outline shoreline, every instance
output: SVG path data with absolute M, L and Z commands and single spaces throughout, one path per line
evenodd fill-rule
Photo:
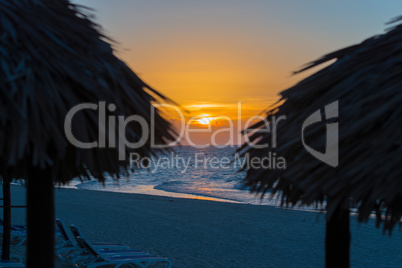
M 153 185 L 138 185 L 134 188 L 131 188 L 130 191 L 116 191 L 108 190 L 106 186 L 102 189 L 81 189 L 75 186 L 66 186 L 68 187 L 61 186 L 60 188 L 72 189 L 76 190 L 95 191 L 105 192 L 118 193 L 136 194 L 145 195 L 165 197 L 180 198 L 186 199 L 205 200 L 228 203 L 237 203 L 246 204 L 239 201 L 227 199 L 213 197 L 204 195 L 190 194 L 170 191 L 155 189 Z
M 239 204 L 257 206 L 267 206 L 280 209 L 300 211 L 310 212 L 317 213 L 324 213 L 327 211 L 320 209 L 315 209 L 311 207 L 297 207 L 299 206 L 291 207 L 282 207 L 279 205 L 275 205 L 268 203 L 264 204 L 250 203 L 228 199 L 220 198 L 204 195 L 190 194 L 156 189 L 151 185 L 148 186 L 140 185 L 126 192 L 122 191 L 117 191 L 107 190 L 107 187 L 102 188 L 106 190 L 94 189 L 81 189 L 74 186 L 72 187 L 58 187 L 61 189 L 69 189 L 83 191 L 95 191 L 113 193 L 119 193 L 141 195 L 152 196 L 172 198 L 182 199 L 197 200 L 202 200 L 215 202 Z M 258 200 L 259 196 L 256 196 L 256 200 Z M 352 212 L 351 215 L 355 215 Z
M 269 206 L 261 206 L 204 200 L 176 198 L 127 193 L 62 188 L 55 191 L 56 209 L 56 216 L 63 220 L 66 225 L 75 224 L 90 241 L 120 243 L 171 259 L 175 267 L 324 267 L 325 213 L 313 213 L 305 211 L 282 209 Z M 382 230 L 375 228 L 374 221 L 370 220 L 367 224 L 358 224 L 355 216 L 351 217 L 351 267 L 398 267 L 402 262 L 402 249 L 401 232 L 399 228 L 395 229 L 392 236 L 382 235 Z M 12 185 L 12 205 L 25 205 L 25 187 Z M 13 209 L 13 224 L 25 224 L 25 209 Z

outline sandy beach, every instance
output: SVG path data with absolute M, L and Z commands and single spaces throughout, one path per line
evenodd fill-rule
M 120 243 L 169 258 L 173 263 L 173 267 L 324 267 L 324 248 L 325 214 L 276 208 L 267 206 L 250 205 L 145 195 L 68 189 L 57 189 L 55 194 L 56 200 L 56 215 L 68 225 L 73 224 L 77 225 L 89 240 Z M 352 239 L 351 250 L 351 267 L 402 267 L 402 246 L 401 231 L 398 227 L 391 236 L 383 235 L 381 230 L 375 228 L 373 220 L 366 224 L 358 224 L 355 217 L 352 217 L 351 224 Z M 12 190 L 12 205 L 25 205 L 25 187 L 13 185 Z M 13 210 L 13 224 L 25 224 L 25 209 L 17 208 Z

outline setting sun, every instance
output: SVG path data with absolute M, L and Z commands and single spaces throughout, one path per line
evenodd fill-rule
M 195 120 L 199 123 L 203 125 L 207 125 L 211 123 L 214 119 L 214 117 L 206 116 L 202 116 L 204 117 L 200 117 L 202 118 Z

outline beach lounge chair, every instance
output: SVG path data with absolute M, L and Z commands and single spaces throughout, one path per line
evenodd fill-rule
M 22 258 L 19 256 L 14 254 L 10 254 L 10 260 L 1 260 L 0 258 L 0 268 L 10 267 L 19 268 L 25 268 L 25 266 L 26 265 L 22 264 Z M 0 256 L 2 252 L 0 250 Z
M 25 225 L 11 225 L 11 229 L 12 231 L 27 232 L 27 226 Z M 0 218 L 0 225 L 2 226 L 4 223 L 3 219 Z M 54 231 L 56 232 L 56 236 L 59 235 L 59 231 L 58 230 Z
M 25 231 L 27 230 L 27 226 L 25 225 L 11 225 L 11 230 L 14 231 Z M 0 218 L 0 225 L 4 225 L 4 223 L 3 219 Z
M 84 247 L 89 256 L 93 257 L 92 258 L 85 260 L 78 258 L 73 261 L 74 267 L 97 268 L 95 267 L 110 266 L 116 268 L 124 266 L 146 268 L 150 265 L 156 263 L 166 263 L 166 267 L 171 268 L 171 261 L 166 258 L 154 255 L 126 255 L 127 251 L 120 255 L 117 251 L 113 254 L 104 254 L 103 252 L 96 249 L 84 238 L 80 237 L 77 237 L 77 242 Z
M 12 260 L 0 260 L 0 267 L 3 268 L 23 268 L 27 267 L 25 265 L 21 263 L 15 262 Z
M 101 243 L 90 243 L 93 247 L 104 255 L 114 255 L 118 254 L 119 256 L 124 255 L 128 255 L 132 256 L 134 255 L 139 256 L 137 255 L 146 256 L 155 256 L 143 251 L 130 248 L 130 247 L 119 244 Z M 77 240 L 78 236 L 84 238 L 77 226 L 71 224 L 70 228 L 74 238 L 77 243 L 77 245 L 81 250 L 86 252 L 86 250 L 84 246 Z
M 25 225 L 11 225 L 11 233 L 10 231 L 11 237 L 11 246 L 21 246 L 27 239 L 27 226 Z M 4 223 L 2 219 L 0 217 L 0 227 L 1 225 L 0 231 L 1 236 L 3 233 L 3 225 Z M 57 239 L 60 235 L 60 233 L 57 229 L 56 231 L 56 237 Z
M 60 219 L 56 219 L 56 225 L 60 233 L 60 239 L 57 240 L 56 245 L 56 255 L 61 261 L 71 260 L 75 257 L 81 254 L 84 249 L 77 244 L 73 242 L 73 241 L 68 233 L 67 229 L 64 224 Z M 122 245 L 118 244 L 102 243 L 98 243 L 94 246 L 99 249 L 128 249 L 129 247 Z M 75 226 L 75 231 L 76 235 L 73 236 L 75 241 L 75 237 L 81 235 L 79 229 Z
M 19 246 L 23 244 L 26 241 L 27 237 L 27 231 L 23 230 L 18 230 L 18 231 L 11 229 L 10 236 L 11 234 L 11 246 Z M 3 228 L 1 225 L 0 232 L 1 238 L 3 235 Z
M 60 239 L 56 240 L 56 255 L 59 259 L 63 261 L 71 259 L 81 252 L 81 251 L 73 242 L 70 238 L 70 237 L 64 224 L 60 219 L 56 219 L 56 225 L 60 233 Z
M 27 233 L 26 226 L 24 225 L 11 225 L 11 245 L 14 246 L 19 246 L 23 244 L 26 241 L 27 237 Z M 1 232 L 1 236 L 3 233 L 3 226 L 4 224 L 3 219 L 0 218 Z
M 96 248 L 102 250 L 113 250 L 111 249 L 119 250 L 130 249 L 130 247 L 120 244 L 111 243 L 103 242 L 91 242 L 92 245 Z M 78 227 L 74 225 L 70 225 L 70 229 L 74 239 L 77 243 L 78 246 L 81 246 L 80 245 L 77 240 L 77 237 L 84 237 Z

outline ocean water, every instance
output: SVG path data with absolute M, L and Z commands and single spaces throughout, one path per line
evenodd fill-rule
M 245 176 L 245 172 L 238 172 L 244 159 L 242 159 L 235 154 L 237 147 L 215 148 L 217 147 L 197 148 L 187 146 L 175 147 L 174 152 L 161 155 L 156 158 L 140 158 L 136 155 L 131 155 L 131 164 L 136 168 L 135 172 L 130 174 L 128 178 L 121 178 L 117 180 L 108 177 L 104 185 L 96 180 L 84 181 L 75 180 L 67 187 L 81 189 L 118 192 L 133 193 L 202 199 L 207 199 L 228 202 L 237 202 L 250 204 L 269 205 L 275 206 L 279 205 L 278 198 L 272 197 L 268 195 L 263 199 L 244 188 L 242 182 Z

